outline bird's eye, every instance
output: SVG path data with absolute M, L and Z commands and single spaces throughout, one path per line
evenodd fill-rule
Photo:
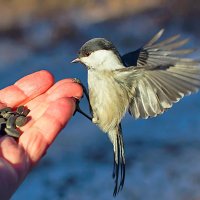
M 88 57 L 91 53 L 89 52 L 87 52 L 84 54 Z

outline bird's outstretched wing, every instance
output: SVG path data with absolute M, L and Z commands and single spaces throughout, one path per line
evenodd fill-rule
M 177 49 L 180 47 L 184 45 L 188 42 L 188 39 L 181 39 L 180 41 L 180 35 L 176 35 L 164 40 L 160 42 L 156 42 L 160 39 L 164 31 L 164 29 L 162 29 L 143 47 L 136 50 L 137 51 L 130 52 L 122 56 L 122 60 L 125 65 L 125 66 L 129 67 L 130 66 L 143 66 L 145 65 L 149 67 L 147 68 L 153 68 L 159 66 L 163 66 L 171 64 L 175 64 L 180 61 L 185 62 L 189 61 L 187 60 L 189 59 L 180 59 L 180 56 L 182 56 L 193 52 L 196 49 Z
M 141 51 L 137 61 L 137 65 L 134 67 L 128 67 L 121 69 L 116 70 L 116 80 L 125 87 L 129 94 L 130 99 L 129 110 L 130 114 L 136 118 L 146 118 L 155 116 L 164 112 L 164 111 L 172 106 L 172 104 L 180 100 L 183 96 L 191 94 L 192 92 L 196 92 L 200 87 L 200 66 L 199 62 L 186 58 L 176 57 L 174 56 L 181 55 L 192 52 L 189 50 L 174 50 L 187 42 L 186 40 L 182 40 L 178 42 L 176 40 L 179 36 L 175 36 L 165 40 L 157 44 L 155 43 L 161 35 L 163 31 L 160 31 Z

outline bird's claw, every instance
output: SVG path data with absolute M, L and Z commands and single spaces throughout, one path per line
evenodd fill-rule
M 83 93 L 85 96 L 89 104 L 90 113 L 92 114 L 92 109 L 90 103 L 88 92 L 85 86 L 81 83 L 80 79 L 76 78 L 73 78 L 74 82 L 80 85 L 83 89 Z M 74 116 L 77 111 L 83 115 L 91 121 L 92 121 L 92 117 L 89 116 L 81 110 L 79 105 L 80 101 L 81 100 L 77 99 L 76 109 L 74 113 Z M 82 97 L 83 99 L 83 96 Z
M 80 101 L 78 99 L 76 102 L 76 108 L 73 114 L 73 116 L 77 113 L 75 112 L 79 112 L 80 113 L 91 121 L 92 121 L 92 118 L 88 115 L 82 111 L 79 105 Z
M 73 78 L 73 80 L 74 82 L 79 84 L 82 85 L 81 81 L 79 81 L 81 80 L 77 78 Z

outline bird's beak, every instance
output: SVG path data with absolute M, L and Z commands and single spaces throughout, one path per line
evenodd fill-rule
M 80 58 L 77 58 L 72 61 L 70 62 L 72 63 L 76 63 L 81 61 Z

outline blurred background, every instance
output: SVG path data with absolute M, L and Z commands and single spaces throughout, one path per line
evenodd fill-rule
M 163 38 L 179 33 L 184 37 L 191 39 L 188 46 L 200 48 L 200 0 L 178 0 L 171 1 L 163 0 L 86 0 L 28 0 L 0 0 L 0 72 L 1 88 L 12 84 L 18 79 L 37 70 L 46 69 L 54 74 L 56 81 L 64 78 L 73 77 L 79 78 L 86 86 L 87 80 L 87 72 L 83 66 L 70 64 L 71 60 L 75 58 L 81 45 L 89 39 L 96 37 L 104 37 L 114 42 L 121 53 L 138 48 L 146 42 L 157 32 L 162 28 L 166 30 Z M 118 195 L 117 199 L 124 200 L 153 200 L 157 199 L 168 200 L 200 200 L 200 94 L 195 94 L 190 97 L 186 97 L 163 115 L 147 120 L 133 120 L 128 114 L 123 121 L 124 138 L 126 147 L 127 170 L 125 186 L 122 192 Z M 111 177 L 113 156 L 112 147 L 106 135 L 101 132 L 98 128 L 77 113 L 49 149 L 48 153 L 36 167 L 11 199 L 13 200 L 26 199 L 33 200 L 37 199 L 46 200 L 52 199 L 57 200 L 107 200 L 112 199 L 112 195 L 114 184 Z M 84 110 L 88 110 L 87 102 L 83 100 L 81 104 Z M 199 50 L 192 55 L 199 59 L 200 52 Z

